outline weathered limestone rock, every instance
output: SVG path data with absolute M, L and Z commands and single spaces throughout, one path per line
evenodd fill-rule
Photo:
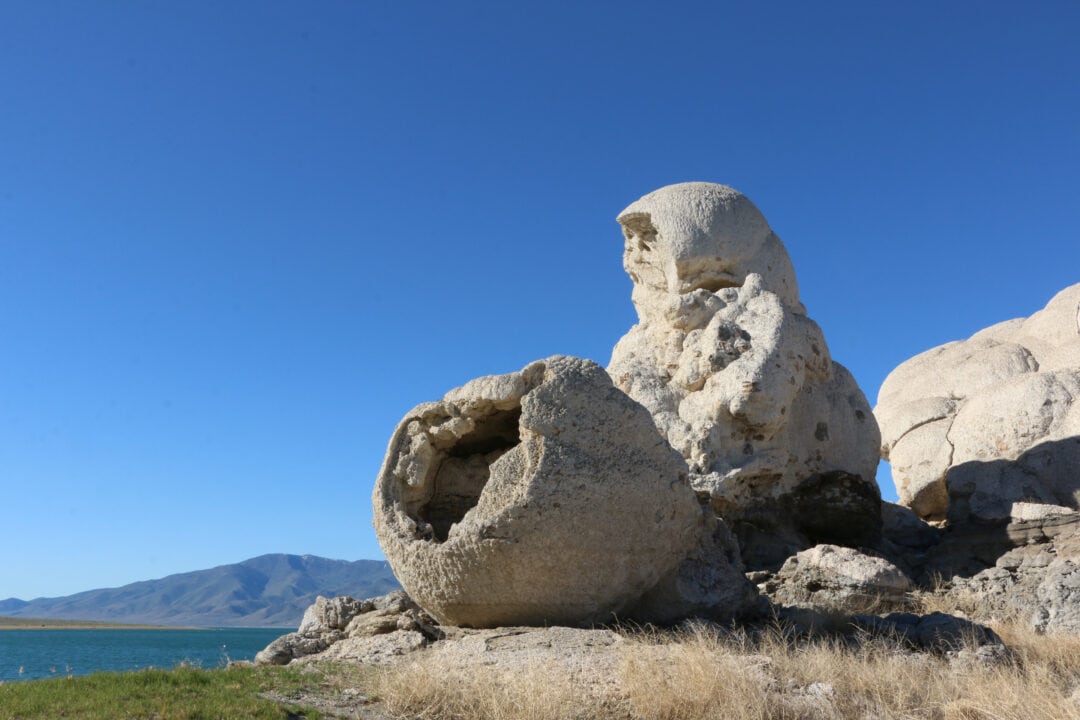
M 265 648 L 256 654 L 254 661 L 256 665 L 286 665 L 295 659 L 309 655 L 315 655 L 324 651 L 334 643 L 346 637 L 343 632 L 337 631 L 332 633 L 289 633 L 273 641 Z
M 326 632 L 336 630 L 343 631 L 348 625 L 352 618 L 364 611 L 374 609 L 369 606 L 374 602 L 369 600 L 366 606 L 363 601 L 346 596 L 327 598 L 319 596 L 314 604 L 306 609 L 297 631 L 299 634 Z
M 766 590 L 771 597 L 782 605 L 809 608 L 822 611 L 838 611 L 848 613 L 866 612 L 881 607 L 893 607 L 903 603 L 907 592 L 913 588 L 912 582 L 901 569 L 884 559 L 862 553 L 852 548 L 829 545 L 819 545 L 795 555 L 787 560 L 777 574 L 767 584 Z
M 408 594 L 443 624 L 477 627 L 508 625 L 587 624 L 607 621 L 626 610 L 690 554 L 705 526 L 687 476 L 685 462 L 660 436 L 647 411 L 613 386 L 604 370 L 591 361 L 559 356 L 534 363 L 517 373 L 480 378 L 448 393 L 441 401 L 419 405 L 403 419 L 393 436 L 373 494 L 375 530 L 387 558 Z
M 882 456 L 890 462 L 900 499 L 924 518 L 948 519 L 952 522 L 1009 520 L 1016 503 L 1035 503 L 1077 508 L 1080 504 L 1080 417 L 1080 327 L 1078 323 L 1079 283 L 1058 293 L 1044 309 L 1025 319 L 1012 320 L 987 328 L 965 341 L 951 343 L 929 350 L 900 365 L 882 384 L 875 413 L 882 430 Z
M 362 658 L 364 662 L 379 664 L 405 652 L 419 648 L 443 635 L 436 622 L 423 611 L 403 591 L 395 591 L 386 595 L 363 600 L 342 596 L 329 599 L 321 596 L 306 610 L 297 632 L 287 634 L 275 640 L 255 656 L 255 663 L 262 665 L 285 665 L 311 656 L 326 659 Z
M 804 314 L 791 262 L 781 242 L 749 199 L 729 187 L 706 183 L 687 183 L 661 188 L 630 205 L 618 218 L 625 236 L 624 266 L 634 282 L 632 298 L 640 320 L 616 345 L 608 369 L 617 386 L 648 408 L 664 436 L 687 460 L 694 489 L 709 500 L 719 514 L 732 522 L 744 548 L 750 545 L 739 522 L 747 508 L 754 508 L 753 529 L 762 530 L 762 515 L 779 525 L 766 531 L 799 549 L 815 542 L 796 528 L 802 519 L 781 514 L 771 502 L 794 492 L 806 480 L 844 471 L 855 480 L 835 486 L 831 497 L 855 512 L 844 514 L 870 524 L 865 543 L 880 531 L 880 497 L 874 480 L 880 437 L 868 403 L 848 371 L 832 360 L 820 328 Z M 786 555 L 778 545 L 777 552 L 753 562 L 781 562 Z M 807 521 L 829 503 L 819 501 Z
M 671 624 L 687 618 L 697 618 L 726 621 L 764 612 L 767 604 L 751 582 L 746 579 L 737 541 L 723 520 L 717 517 L 709 507 L 703 507 L 704 519 L 704 530 L 700 535 L 697 547 L 672 571 L 628 610 L 624 617 L 629 620 L 659 624 Z
M 933 548 L 920 581 L 928 585 L 937 585 L 935 592 L 950 606 L 964 609 L 971 617 L 986 621 L 1028 621 L 1035 629 L 1046 632 L 1080 632 L 1080 596 L 1075 587 L 1080 578 L 1074 571 L 1080 567 L 1080 511 L 1064 513 L 1047 513 L 1035 518 L 994 523 L 968 523 L 946 529 L 941 543 Z
M 883 383 L 875 410 L 883 435 L 882 455 L 890 462 L 901 501 L 925 519 L 948 521 L 936 544 L 920 556 L 920 581 L 929 585 L 931 577 L 945 580 L 937 591 L 953 606 L 966 607 L 980 619 L 1028 620 L 1036 630 L 1048 632 L 1080 632 L 1080 433 L 1080 283 L 1058 293 L 1045 308 L 1030 317 L 997 324 L 969 338 L 926 351 L 896 368 Z
M 346 637 L 329 645 L 326 649 L 317 654 L 308 655 L 297 659 L 294 664 L 301 665 L 325 662 L 352 663 L 367 665 L 386 665 L 394 663 L 413 652 L 429 647 L 432 639 L 417 630 L 396 630 L 391 632 L 368 636 Z
M 1032 625 L 1038 630 L 1052 633 L 1057 632 L 1080 633 L 1080 557 L 1054 559 L 1048 566 L 1042 580 L 1036 591 L 1037 609 L 1032 617 Z

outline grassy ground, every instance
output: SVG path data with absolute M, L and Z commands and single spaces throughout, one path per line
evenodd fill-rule
M 325 704 L 328 697 L 346 695 L 358 706 L 365 700 L 357 694 L 365 682 L 363 674 L 354 669 L 329 667 L 315 671 L 273 667 L 234 667 L 226 669 L 204 670 L 191 667 L 181 667 L 171 670 L 150 670 L 128 673 L 103 673 L 82 677 L 52 679 L 0 684 L 0 720 L 190 720 L 231 719 L 286 720 L 303 718 L 314 720 L 331 717 L 314 705 Z
M 881 720 L 1080 720 L 1080 636 L 1039 636 L 1022 624 L 996 624 L 995 628 L 1013 651 L 1013 658 L 997 663 L 961 662 L 942 655 L 911 652 L 886 639 L 844 644 L 827 638 L 794 638 L 780 631 L 718 633 L 709 627 L 681 633 L 632 634 L 620 647 L 611 677 L 585 682 L 572 668 L 541 661 L 516 667 L 452 667 L 432 653 L 417 653 L 389 671 L 352 665 L 319 665 L 300 668 L 242 667 L 213 670 L 186 668 L 0 684 L 0 720 L 107 719 L 199 720 L 214 718 L 263 718 L 285 720 L 332 718 L 454 720 L 821 720 L 868 718 Z

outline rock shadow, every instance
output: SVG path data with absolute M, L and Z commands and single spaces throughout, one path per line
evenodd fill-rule
M 1013 460 L 971 461 L 949 468 L 945 481 L 949 499 L 947 524 L 925 567 L 925 576 L 969 577 L 994 565 L 1003 554 L 1019 546 L 1049 542 L 1062 533 L 1080 531 L 1080 465 L 1080 436 L 1040 443 Z

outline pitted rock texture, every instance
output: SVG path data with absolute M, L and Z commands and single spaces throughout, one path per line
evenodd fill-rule
M 765 584 L 768 595 L 782 605 L 825 611 L 852 613 L 875 611 L 880 607 L 894 607 L 903 604 L 906 593 L 914 587 L 911 579 L 899 568 L 885 559 L 863 553 L 855 549 L 831 545 L 819 545 L 790 557 L 777 574 Z
M 662 188 L 636 201 L 618 216 L 625 238 L 624 266 L 634 283 L 632 298 L 640 320 L 616 345 L 608 369 L 617 386 L 649 409 L 664 436 L 687 460 L 693 486 L 725 518 L 737 521 L 743 509 L 789 494 L 809 478 L 835 472 L 848 472 L 880 503 L 875 479 L 880 435 L 866 399 L 847 370 L 832 360 L 820 328 L 807 316 L 799 298 L 795 275 L 785 248 L 752 202 L 730 187 L 706 183 L 687 183 Z
M 1055 559 L 1048 566 L 1041 582 L 1036 590 L 1037 608 L 1031 621 L 1035 628 L 1044 632 L 1057 632 L 1080 633 L 1080 557 Z
M 393 436 L 373 494 L 375 530 L 387 558 L 408 594 L 443 625 L 486 627 L 513 625 L 591 624 L 610 620 L 629 608 L 691 553 L 705 529 L 701 511 L 688 481 L 685 460 L 663 440 L 645 409 L 616 388 L 602 368 L 590 361 L 560 355 L 531 364 L 518 373 L 480 378 L 448 393 L 441 401 L 419 405 L 403 419 Z
M 703 506 L 704 526 L 696 548 L 672 571 L 630 608 L 623 616 L 626 620 L 667 625 L 688 618 L 699 618 L 717 621 L 726 621 L 767 613 L 767 602 L 745 576 L 738 543 L 725 522 L 716 516 L 710 507 Z
M 1080 511 L 1048 513 L 1036 518 L 1000 523 L 969 524 L 947 529 L 940 544 L 934 548 L 923 581 L 937 579 L 940 583 L 934 591 L 950 605 L 962 608 L 974 617 L 988 621 L 1017 620 L 1029 623 L 1037 631 L 1051 633 L 1080 633 Z
M 351 659 L 373 664 L 387 663 L 406 652 L 418 649 L 443 636 L 435 621 L 424 612 L 401 590 L 361 601 L 345 595 L 330 599 L 320 596 L 306 611 L 297 632 L 287 634 L 275 640 L 255 656 L 255 663 L 261 665 L 284 665 L 309 658 L 330 659 Z
M 1031 503 L 1076 509 L 1080 504 L 1080 378 L 1080 289 L 1079 283 L 1058 293 L 1044 309 L 1027 318 L 1002 322 L 977 333 L 967 340 L 950 343 L 919 354 L 896 368 L 883 382 L 874 411 L 882 431 L 882 456 L 890 462 L 900 500 L 925 518 L 954 522 L 1006 520 L 1031 509 L 1015 505 Z

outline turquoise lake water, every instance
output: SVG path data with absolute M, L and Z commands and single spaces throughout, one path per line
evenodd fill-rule
M 72 675 L 82 675 L 103 671 L 130 671 L 149 667 L 172 668 L 184 662 L 205 668 L 222 667 L 230 660 L 250 660 L 273 640 L 290 631 L 285 629 L 230 628 L 194 630 L 0 630 L 0 682 Z

